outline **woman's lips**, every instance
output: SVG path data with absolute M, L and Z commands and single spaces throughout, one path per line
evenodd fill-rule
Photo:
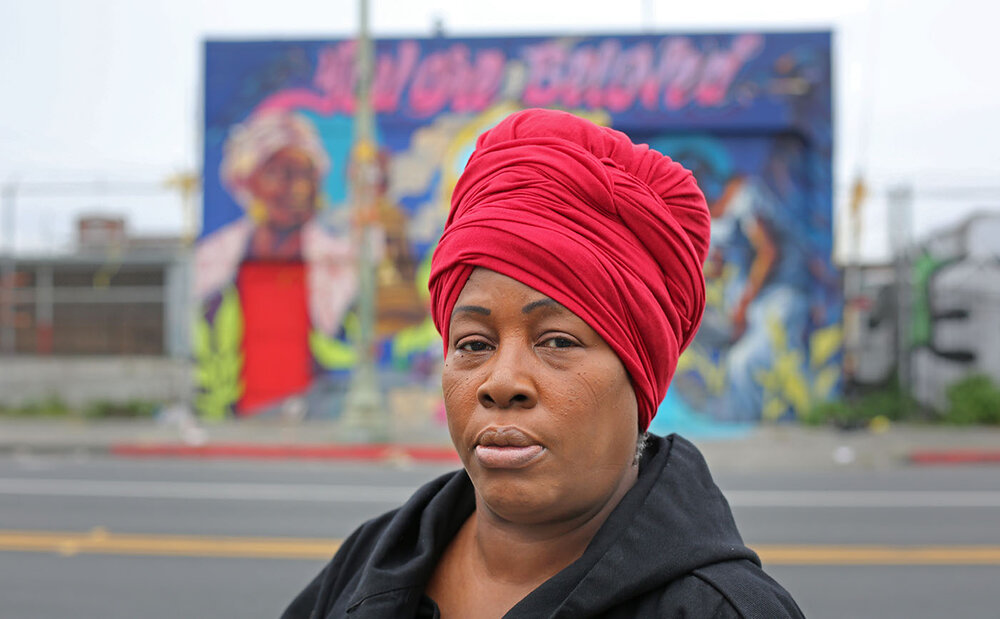
M 486 468 L 513 469 L 525 467 L 531 463 L 543 453 L 544 447 L 536 440 L 520 429 L 513 427 L 493 427 L 485 428 L 477 437 L 474 452 L 480 464 Z
M 515 469 L 527 466 L 543 452 L 543 446 L 536 444 L 522 447 L 512 446 L 480 445 L 475 446 L 475 455 L 484 468 Z

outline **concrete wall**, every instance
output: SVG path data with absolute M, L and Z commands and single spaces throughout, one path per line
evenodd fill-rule
M 16 356 L 0 358 L 0 405 L 15 406 L 56 396 L 73 407 L 97 401 L 124 402 L 130 400 L 161 401 L 190 400 L 192 364 L 185 360 L 156 357 L 47 357 Z

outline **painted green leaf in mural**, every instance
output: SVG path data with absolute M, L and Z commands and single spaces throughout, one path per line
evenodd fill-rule
M 357 353 L 351 344 L 326 335 L 313 329 L 309 335 L 309 346 L 315 360 L 324 368 L 328 370 L 350 369 L 356 364 Z
M 768 330 L 774 356 L 770 366 L 755 373 L 755 380 L 764 388 L 762 419 L 770 421 L 777 420 L 790 410 L 798 417 L 804 417 L 815 403 L 828 400 L 833 392 L 841 373 L 837 356 L 843 344 L 843 332 L 840 325 L 830 325 L 813 333 L 809 342 L 809 366 L 805 364 L 804 350 L 790 345 L 785 325 L 776 317 L 768 317 Z
M 243 334 L 243 320 L 238 294 L 235 288 L 229 287 L 223 293 L 220 305 L 211 323 L 204 316 L 196 319 L 194 337 L 194 351 L 196 362 L 195 377 L 199 392 L 194 403 L 204 419 L 210 421 L 220 421 L 230 416 L 236 403 L 242 395 L 244 388 L 240 376 L 242 370 L 243 358 L 241 346 Z
M 425 351 L 441 342 L 441 338 L 431 318 L 427 317 L 421 324 L 402 330 L 394 339 L 392 345 L 392 358 L 394 366 L 400 368 L 404 368 L 410 355 Z
M 233 287 L 226 289 L 214 320 L 214 336 L 217 352 L 231 352 L 240 350 L 243 333 L 243 327 L 242 314 L 237 291 Z

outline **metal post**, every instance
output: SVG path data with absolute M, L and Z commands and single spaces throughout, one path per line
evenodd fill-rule
M 897 303 L 896 346 L 897 370 L 899 387 L 902 394 L 907 395 L 912 393 L 911 339 L 912 267 L 910 263 L 910 246 L 912 242 L 912 188 L 908 186 L 898 186 L 890 190 L 888 198 L 890 243 L 895 259 Z
M 37 267 L 35 275 L 35 312 L 36 334 L 36 354 L 52 354 L 54 341 L 54 287 L 53 266 L 47 263 Z
M 181 240 L 183 249 L 172 257 L 165 274 L 164 316 L 165 320 L 164 339 L 164 349 L 168 355 L 174 358 L 183 358 L 190 354 L 191 339 L 186 311 L 192 306 L 190 301 L 192 265 L 191 248 L 197 235 L 198 229 L 195 210 L 195 198 L 201 187 L 201 178 L 200 173 L 190 171 L 178 173 L 166 179 L 165 185 L 171 189 L 177 190 L 181 199 L 183 223 Z
M 374 442 L 388 440 L 388 419 L 379 388 L 373 355 L 375 335 L 375 266 L 372 254 L 374 226 L 377 222 L 376 187 L 378 172 L 373 108 L 371 95 L 374 47 L 370 33 L 368 0 L 359 0 L 360 24 L 357 49 L 357 82 L 355 128 L 353 203 L 358 253 L 358 275 L 359 287 L 357 307 L 360 331 L 356 345 L 357 360 L 345 404 L 344 423 L 346 432 L 353 437 Z
M 859 173 L 852 187 L 849 208 L 848 237 L 848 255 L 843 284 L 845 301 L 844 316 L 844 341 L 845 347 L 843 364 L 847 388 L 852 388 L 857 382 L 859 370 L 861 329 L 860 324 L 859 306 L 863 293 L 863 284 L 861 274 L 860 244 L 862 227 L 861 222 L 862 207 L 867 195 L 867 189 L 861 174 Z
M 2 264 L 0 264 L 0 354 L 13 354 L 16 349 L 15 308 L 16 265 L 15 248 L 15 237 L 16 215 L 15 207 L 17 188 L 14 183 L 8 183 L 3 186 L 0 200 L 2 204 L 3 226 L 3 245 Z

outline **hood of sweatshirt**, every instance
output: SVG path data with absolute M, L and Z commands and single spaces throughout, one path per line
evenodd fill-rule
M 760 564 L 755 553 L 743 545 L 727 501 L 712 479 L 703 457 L 691 443 L 675 434 L 665 438 L 651 436 L 640 463 L 639 478 L 589 544 L 582 556 L 530 593 L 509 611 L 506 617 L 552 616 L 557 617 L 591 616 L 716 563 L 744 559 Z M 376 616 L 391 604 L 417 607 L 431 573 L 445 548 L 474 509 L 474 489 L 464 470 L 443 476 L 420 489 L 403 507 L 379 519 L 381 532 L 362 569 L 347 609 L 354 616 Z

